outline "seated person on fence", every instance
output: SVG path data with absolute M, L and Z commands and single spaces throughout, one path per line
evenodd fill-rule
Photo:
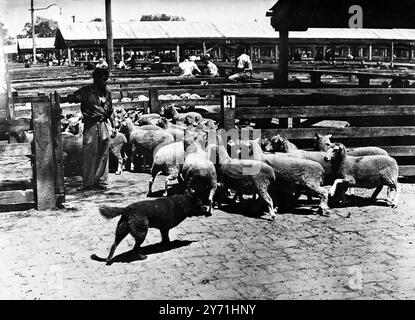
M 167 72 L 167 67 L 162 63 L 160 58 L 159 56 L 155 56 L 152 60 L 151 65 L 150 63 L 149 67 L 151 71 L 160 72 Z
M 245 55 L 245 50 L 242 46 L 237 46 L 236 49 L 235 56 L 237 56 L 235 63 L 236 63 L 236 68 L 237 72 L 228 77 L 229 80 L 236 81 L 243 81 L 244 79 L 248 79 L 252 78 L 252 70 L 253 72 L 252 63 L 250 58 L 246 53 Z
M 210 56 L 211 55 L 207 54 L 203 57 L 202 58 L 202 62 L 206 64 L 206 74 L 209 76 L 214 77 L 219 76 L 217 66 L 211 61 L 210 60 Z
M 187 54 L 186 56 L 185 54 L 184 59 L 180 64 L 179 62 L 179 66 L 180 72 L 181 70 L 180 76 L 192 76 L 196 74 L 201 74 L 201 72 L 200 70 L 194 61 L 189 61 L 189 58 Z
M 96 66 L 96 68 L 108 69 L 108 64 L 102 57 L 101 59 L 100 57 L 99 62 Z
M 74 103 L 81 103 L 81 110 L 84 120 L 83 143 L 82 151 L 83 163 L 83 186 L 78 190 L 102 189 L 106 189 L 108 185 L 108 176 L 109 168 L 108 164 L 109 158 L 109 145 L 110 131 L 107 125 L 108 119 L 112 127 L 111 138 L 115 137 L 117 133 L 115 129 L 115 122 L 113 110 L 111 94 L 106 85 L 109 75 L 108 69 L 97 68 L 93 72 L 93 84 L 84 86 L 68 97 L 69 102 Z

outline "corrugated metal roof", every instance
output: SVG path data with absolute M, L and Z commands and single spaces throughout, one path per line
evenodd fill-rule
M 51 38 L 36 38 L 35 41 L 37 50 L 38 49 L 48 49 L 55 48 L 54 44 L 55 42 L 55 38 L 53 37 L 49 37 Z M 32 49 L 32 38 L 24 38 L 20 39 L 17 39 L 17 45 L 20 50 Z
M 268 22 L 214 22 L 166 21 L 148 21 L 144 22 L 118 23 L 113 23 L 113 39 L 181 39 L 196 38 L 205 39 L 236 38 L 245 39 L 249 38 L 270 39 L 278 39 L 279 35 Z M 360 29 L 338 28 L 311 28 L 303 32 L 294 31 L 290 32 L 290 39 L 339 39 L 402 40 L 415 40 L 415 29 Z M 89 23 L 79 23 L 63 24 L 59 25 L 59 29 L 65 41 L 88 40 L 97 40 L 106 39 L 105 22 L 91 22 Z

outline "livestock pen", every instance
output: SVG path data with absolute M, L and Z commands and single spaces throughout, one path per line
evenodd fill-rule
M 385 89 L 323 88 L 321 89 L 258 89 L 222 90 L 221 119 L 221 126 L 227 130 L 235 127 L 236 119 L 257 122 L 256 128 L 260 128 L 263 137 L 271 137 L 278 134 L 291 140 L 303 148 L 311 148 L 315 134 L 332 134 L 333 139 L 344 143 L 347 147 L 368 146 L 379 146 L 387 150 L 390 155 L 398 160 L 400 176 L 415 176 L 415 89 Z M 323 120 L 336 121 L 343 121 L 344 127 L 331 127 Z

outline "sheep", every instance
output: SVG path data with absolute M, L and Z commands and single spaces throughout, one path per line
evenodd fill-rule
M 125 148 L 127 143 L 127 139 L 123 133 L 117 132 L 115 137 L 114 138 L 110 137 L 109 150 L 110 157 L 115 157 L 117 160 L 117 168 L 115 174 L 119 176 L 122 172 L 123 168 L 124 159 L 126 156 L 126 150 Z M 111 160 L 110 163 L 111 165 Z
M 186 126 L 187 125 L 191 124 L 196 125 L 201 122 L 203 118 L 201 114 L 197 112 L 190 112 L 182 113 L 182 114 L 177 111 L 174 104 L 172 105 L 166 106 L 162 108 L 161 115 L 166 117 L 167 118 L 171 118 L 173 123 L 183 122 Z
M 348 155 L 346 148 L 342 143 L 332 143 L 327 152 L 325 160 L 332 163 L 335 180 L 329 192 L 330 195 L 334 195 L 339 184 L 341 186 L 342 198 L 345 199 L 345 193 L 348 187 L 357 187 L 369 189 L 376 188 L 371 197 L 374 201 L 384 186 L 388 186 L 388 194 L 387 203 L 393 208 L 397 208 L 400 191 L 400 186 L 398 183 L 398 177 L 399 169 L 396 160 L 389 156 L 381 155 L 373 155 L 358 157 Z M 394 192 L 393 198 L 390 197 L 390 191 Z
M 217 173 L 214 164 L 209 160 L 210 158 L 209 154 L 203 149 L 202 144 L 204 139 L 201 133 L 191 133 L 187 132 L 185 135 L 184 145 L 185 155 L 185 160 L 181 172 L 186 189 L 192 194 L 196 195 L 203 201 L 207 200 L 209 207 L 209 215 L 212 212 L 213 198 L 217 188 Z
M 274 221 L 275 217 L 274 206 L 275 201 L 274 196 L 275 174 L 273 169 L 267 164 L 257 160 L 241 159 L 232 159 L 228 154 L 223 144 L 215 147 L 219 157 L 219 169 L 223 190 L 231 189 L 236 191 L 236 194 L 247 194 L 252 195 L 258 193 L 261 199 L 267 204 L 268 208 L 269 219 Z M 224 192 L 222 192 L 217 203 L 220 205 L 222 201 Z
M 285 140 L 278 135 L 272 137 L 270 141 L 272 151 L 277 152 L 286 152 L 299 149 L 295 146 L 295 145 L 286 139 Z M 284 144 L 281 143 L 284 142 Z
M 372 146 L 367 146 L 369 147 L 358 147 L 350 149 L 348 147 L 347 151 L 348 155 L 359 157 L 357 156 L 379 155 L 388 155 L 387 151 L 381 148 Z M 313 148 L 317 151 L 322 151 L 326 152 L 329 148 L 331 144 L 330 138 L 333 136 L 331 134 L 327 135 L 321 135 L 316 133 L 315 136 Z
M 162 117 L 157 121 L 156 125 L 160 127 L 173 136 L 176 142 L 181 141 L 183 141 L 184 137 L 184 130 L 186 130 L 186 126 L 182 126 L 173 124 L 169 122 L 166 118 Z
M 318 213 L 325 216 L 329 216 L 328 197 L 328 191 L 322 187 L 325 174 L 324 168 L 317 162 L 305 159 L 291 157 L 281 153 L 269 154 L 263 153 L 261 147 L 259 138 L 250 142 L 251 143 L 254 159 L 263 161 L 274 169 L 276 181 L 277 192 L 289 193 L 299 195 L 302 191 L 320 198 Z M 296 195 L 294 199 L 299 198 Z
M 177 179 L 182 182 L 179 174 L 183 166 L 185 153 L 184 150 L 184 146 L 183 142 L 176 142 L 171 144 L 163 146 L 155 154 L 151 170 L 152 179 L 149 183 L 149 188 L 148 195 L 150 196 L 152 193 L 152 187 L 156 178 L 158 174 L 163 173 L 161 174 L 167 175 L 165 182 L 165 190 L 162 196 L 167 196 L 167 192 L 170 181 Z
M 143 157 L 144 162 L 142 167 L 145 167 L 147 163 L 151 165 L 153 158 L 153 154 L 156 149 L 160 147 L 174 142 L 174 139 L 172 135 L 166 132 L 159 127 L 157 127 L 157 130 L 146 130 L 140 129 L 143 127 L 135 127 L 132 122 L 131 119 L 127 118 L 121 122 L 120 131 L 121 133 L 125 134 L 129 145 L 131 149 L 129 157 L 132 162 L 136 156 Z M 135 171 L 139 168 L 135 166 Z
M 332 184 L 333 180 L 331 163 L 324 160 L 325 156 L 325 152 L 317 151 L 308 151 L 296 149 L 293 149 L 292 144 L 285 138 L 279 137 L 274 141 L 273 150 L 278 150 L 287 154 L 288 156 L 303 159 L 310 160 L 319 163 L 323 168 L 325 172 L 324 179 L 324 185 Z

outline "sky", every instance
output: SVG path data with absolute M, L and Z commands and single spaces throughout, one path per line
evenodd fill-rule
M 267 10 L 271 8 L 278 0 L 112 0 L 112 19 L 116 22 L 127 22 L 132 19 L 139 19 L 144 14 L 151 14 L 164 13 L 177 16 L 182 16 L 188 21 L 252 21 L 256 20 L 261 21 L 270 21 L 265 16 Z M 105 19 L 105 0 L 34 0 L 34 8 L 43 8 L 53 3 L 58 4 L 62 9 L 62 15 L 59 15 L 59 7 L 53 6 L 46 10 L 35 11 L 35 15 L 54 19 L 61 23 L 72 22 L 72 16 L 75 16 L 75 22 L 87 22 L 96 17 Z M 14 36 L 21 32 L 25 23 L 30 21 L 30 0 L 0 0 L 0 21 L 3 22 L 8 30 L 9 35 Z

